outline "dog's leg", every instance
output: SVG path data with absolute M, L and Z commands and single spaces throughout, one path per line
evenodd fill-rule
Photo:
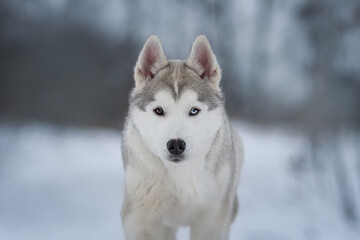
M 132 208 L 129 202 L 125 196 L 125 199 L 122 211 L 122 218 L 125 235 L 127 240 L 176 240 L 176 228 L 168 227 L 163 225 L 158 217 L 156 217 L 148 211 L 148 212 L 141 211 L 140 207 L 136 209 Z
M 164 229 L 163 240 L 176 240 L 176 233 L 177 229 L 172 227 L 169 227 L 165 226 Z
M 176 240 L 176 230 L 177 229 L 164 226 L 163 225 L 159 223 L 155 223 L 149 224 L 147 222 L 143 222 L 144 218 L 143 217 L 141 222 L 138 218 L 135 224 L 132 223 L 134 219 L 130 219 L 134 216 L 129 216 L 129 219 L 125 220 L 124 227 L 124 231 L 126 235 L 126 239 L 129 240 Z
M 214 213 L 210 208 L 207 213 L 206 213 L 197 219 L 195 223 L 191 225 L 190 238 L 192 240 L 227 240 L 228 238 L 230 227 L 232 220 L 232 215 L 233 203 L 228 202 L 223 204 L 223 205 L 218 211 Z
M 159 221 L 152 217 L 148 214 L 140 211 L 131 211 L 124 216 L 124 213 L 122 218 L 124 231 L 126 236 L 126 240 L 163 240 L 164 231 L 164 227 Z

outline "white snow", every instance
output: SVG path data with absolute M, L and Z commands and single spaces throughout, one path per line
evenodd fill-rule
M 123 198 L 124 182 L 120 148 L 121 138 L 120 131 L 104 129 L 81 129 L 39 124 L 30 124 L 19 126 L 2 123 L 0 127 L 0 239 L 18 240 L 95 239 L 124 239 L 120 217 L 120 211 Z M 346 223 L 335 206 L 324 199 L 306 182 L 291 170 L 290 163 L 304 148 L 304 139 L 295 131 L 291 132 L 283 128 L 266 128 L 241 122 L 235 124 L 244 141 L 246 156 L 239 192 L 241 208 L 237 219 L 232 228 L 231 239 L 254 240 L 295 240 L 299 239 L 322 240 L 351 240 L 360 239 L 360 232 Z M 179 232 L 180 239 L 186 239 L 187 229 Z

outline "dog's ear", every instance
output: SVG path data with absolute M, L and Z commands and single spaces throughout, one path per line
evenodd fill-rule
M 163 67 L 167 65 L 167 59 L 164 52 L 159 38 L 155 35 L 151 35 L 146 41 L 139 55 L 134 71 L 134 77 L 136 85 L 136 90 L 141 89 L 145 85 L 147 81 L 151 80 L 159 70 Z
M 221 77 L 221 71 L 218 64 L 216 57 L 213 52 L 211 48 L 210 43 L 204 35 L 199 35 L 195 40 L 192 46 L 190 55 L 187 60 L 186 64 L 195 70 L 201 78 L 206 80 L 214 90 L 219 90 L 219 85 Z

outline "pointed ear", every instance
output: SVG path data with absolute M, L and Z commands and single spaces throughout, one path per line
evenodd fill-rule
M 136 85 L 135 89 L 141 89 L 145 85 L 147 81 L 151 80 L 159 70 L 167 64 L 167 59 L 164 52 L 159 38 L 155 35 L 151 35 L 146 41 L 141 51 L 136 64 L 134 71 L 134 77 Z
M 186 64 L 195 70 L 201 78 L 206 80 L 214 90 L 219 90 L 219 85 L 221 77 L 221 72 L 216 58 L 207 39 L 204 35 L 199 35 L 195 40 L 192 46 L 190 55 L 187 60 Z

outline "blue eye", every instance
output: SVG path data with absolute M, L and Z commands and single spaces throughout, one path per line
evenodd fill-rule
M 196 108 L 192 108 L 189 113 L 189 116 L 193 116 L 197 115 L 200 111 L 200 109 Z

